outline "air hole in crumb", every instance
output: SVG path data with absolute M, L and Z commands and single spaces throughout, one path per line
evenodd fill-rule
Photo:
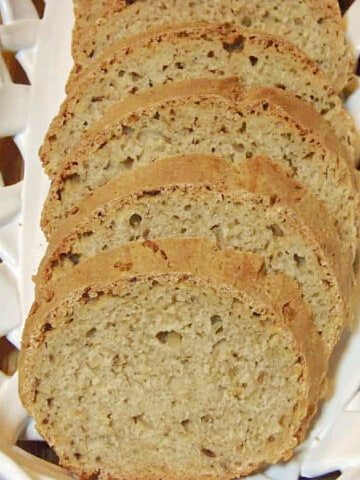
M 210 320 L 211 320 L 211 324 L 212 326 L 222 324 L 222 320 L 220 316 L 218 315 L 213 315 Z
M 167 343 L 168 337 L 168 332 L 166 331 L 161 331 L 156 334 L 156 337 L 160 343 L 165 344 Z
M 211 450 L 206 448 L 202 448 L 202 450 L 201 450 L 203 454 L 211 458 L 217 457 L 216 456 L 216 454 L 212 451 Z
M 284 425 L 285 417 L 284 415 L 280 417 L 278 421 L 279 425 L 283 426 Z
M 207 414 L 205 415 L 203 415 L 200 419 L 202 423 L 212 423 L 213 421 L 213 417 L 211 415 Z
M 146 241 L 149 237 L 150 233 L 150 228 L 149 230 L 148 228 L 144 230 L 142 234 L 142 236 Z
M 132 215 L 129 220 L 129 224 L 133 227 L 135 227 L 139 226 L 142 220 L 142 216 L 136 213 Z
M 240 35 L 231 43 L 223 42 L 223 47 L 227 52 L 231 53 L 238 50 L 240 51 L 241 50 L 244 48 L 244 37 Z
M 131 127 L 124 125 L 122 125 L 122 133 L 127 135 L 131 135 L 135 132 L 134 131 Z
M 220 225 L 214 225 L 209 229 L 214 233 L 215 237 L 216 243 L 219 248 L 222 248 L 224 243 L 224 237 L 222 229 Z
M 246 122 L 243 122 L 239 130 L 240 133 L 245 133 L 246 131 L 247 126 Z
M 78 254 L 70 254 L 68 257 L 71 262 L 75 265 L 79 263 L 80 261 L 80 255 Z
M 182 339 L 182 335 L 175 331 L 169 331 L 168 334 L 167 343 L 168 343 L 170 347 L 175 347 L 175 348 L 180 346 Z
M 252 23 L 251 18 L 247 16 L 246 16 L 242 18 L 241 23 L 242 25 L 246 27 L 250 27 Z
M 355 275 L 356 276 L 357 276 L 359 269 L 360 260 L 360 256 L 359 252 L 356 252 L 355 258 L 353 262 L 353 271 Z
M 135 160 L 131 157 L 129 156 L 124 160 L 123 165 L 126 169 L 128 169 L 132 168 L 134 161 Z
M 93 96 L 90 101 L 92 102 L 90 103 L 93 103 L 102 102 L 104 98 L 103 96 Z
M 186 430 L 188 429 L 190 422 L 190 420 L 188 419 L 184 419 L 186 420 L 182 420 L 181 423 L 181 424 L 184 428 Z
M 296 263 L 298 268 L 299 268 L 305 264 L 305 258 L 300 256 L 296 254 L 294 254 L 293 257 Z
M 94 326 L 92 329 L 91 327 L 91 329 L 87 331 L 86 335 L 85 335 L 87 338 L 92 337 L 96 334 L 97 330 Z
M 72 174 L 67 175 L 66 179 L 72 183 L 76 183 L 79 182 L 80 178 L 80 175 L 76 173 L 72 173 Z
M 141 415 L 132 416 L 132 419 L 136 425 L 139 421 L 141 421 L 142 418 L 144 414 L 139 414 Z
M 217 335 L 223 331 L 223 325 L 222 318 L 218 315 L 213 315 L 210 319 L 212 329 L 214 330 Z
M 237 367 L 231 367 L 233 368 L 229 368 L 228 372 L 228 376 L 231 382 L 232 382 L 236 379 L 238 375 L 238 371 Z
M 114 367 L 118 366 L 120 362 L 120 358 L 119 354 L 115 354 L 112 359 L 112 367 Z
M 252 66 L 255 66 L 257 63 L 258 62 L 258 58 L 254 56 L 249 56 L 249 59 Z
M 279 199 L 277 195 L 275 194 L 271 195 L 270 196 L 270 205 L 273 206 Z
M 235 143 L 234 145 L 233 143 L 233 148 L 235 152 L 240 153 L 242 153 L 244 150 L 244 145 L 240 143 L 239 144 Z
M 164 344 L 168 344 L 171 347 L 176 347 L 180 346 L 182 338 L 182 335 L 177 332 L 172 330 L 173 331 L 163 331 L 156 333 L 156 337 L 160 343 Z
M 137 81 L 142 78 L 140 74 L 139 76 L 139 74 L 135 72 L 131 72 L 131 75 L 130 73 L 132 81 L 136 82 Z
M 270 228 L 274 236 L 280 237 L 284 236 L 284 232 L 283 231 L 278 224 L 273 224 L 268 228 Z

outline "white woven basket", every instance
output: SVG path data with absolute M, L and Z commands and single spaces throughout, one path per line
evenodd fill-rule
M 31 0 L 0 0 L 0 6 L 3 23 L 0 27 L 0 41 L 3 49 L 16 51 L 16 57 L 29 78 L 30 86 L 13 84 L 0 55 L 0 137 L 12 136 L 24 159 L 25 165 L 24 180 L 12 186 L 4 186 L 0 175 L 0 290 L 0 337 L 5 336 L 15 347 L 19 349 L 23 321 L 33 300 L 33 286 L 30 277 L 35 273 L 46 243 L 39 226 L 40 211 L 49 186 L 47 177 L 43 173 L 38 156 L 38 151 L 50 121 L 56 113 L 64 95 L 64 85 L 72 64 L 70 52 L 71 32 L 73 21 L 72 0 L 47 0 L 44 18 L 40 21 Z M 344 338 L 338 347 L 338 360 L 331 373 L 335 391 L 333 396 L 324 406 L 305 443 L 290 462 L 272 467 L 262 474 L 251 477 L 257 480 L 297 480 L 299 476 L 314 477 L 338 470 L 342 473 L 341 480 L 360 480 L 360 370 L 359 362 L 360 342 L 360 327 L 358 326 L 350 337 Z M 61 469 L 27 453 L 15 445 L 19 438 L 36 441 L 40 439 L 34 428 L 33 421 L 28 417 L 19 400 L 17 390 L 17 375 L 10 377 L 0 372 L 0 480 L 56 480 L 73 478 Z M 346 14 L 348 36 L 359 57 L 360 54 L 360 0 L 356 0 Z M 348 100 L 346 105 L 360 129 L 360 87 Z

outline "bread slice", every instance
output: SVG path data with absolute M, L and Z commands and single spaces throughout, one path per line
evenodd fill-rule
M 245 251 L 256 252 L 264 258 L 267 271 L 284 273 L 296 279 L 312 311 L 315 325 L 324 343 L 326 352 L 330 355 L 349 316 L 349 303 L 352 284 L 351 261 L 349 253 L 345 251 L 329 215 L 323 205 L 279 167 L 265 157 L 248 160 L 238 168 L 217 157 L 201 155 L 185 155 L 156 161 L 149 165 L 121 175 L 95 191 L 93 195 L 84 199 L 77 214 L 69 218 L 51 240 L 36 279 L 38 297 L 52 295 L 51 281 L 69 273 L 86 259 L 114 246 L 132 241 L 165 237 L 201 237 L 216 240 L 219 247 L 231 247 Z
M 355 256 L 358 238 L 359 197 L 347 162 L 337 156 L 335 140 L 320 117 L 307 105 L 281 90 L 255 89 L 245 92 L 239 87 L 236 80 L 222 80 L 198 80 L 186 81 L 155 88 L 151 91 L 131 98 L 110 110 L 83 139 L 53 181 L 42 213 L 42 226 L 48 238 L 54 233 L 69 213 L 76 211 L 77 205 L 86 194 L 128 169 L 147 164 L 155 159 L 183 153 L 201 153 L 216 154 L 235 164 L 239 164 L 252 157 L 264 154 L 283 166 L 297 179 L 324 201 L 333 214 L 342 237 Z
M 211 78 L 227 77 L 236 75 L 244 88 L 259 86 L 278 87 L 292 92 L 299 98 L 311 104 L 334 129 L 334 133 L 343 147 L 350 163 L 354 164 L 354 156 L 359 157 L 359 139 L 353 122 L 343 107 L 340 99 L 315 65 L 296 48 L 279 38 L 226 25 L 199 23 L 197 24 L 169 27 L 118 43 L 104 54 L 90 69 L 85 72 L 71 90 L 50 127 L 41 150 L 41 158 L 48 175 L 53 176 L 66 156 L 78 140 L 82 132 L 87 131 L 93 123 L 103 115 L 110 106 L 136 92 L 141 92 L 153 86 L 179 80 L 204 77 Z
M 178 479 L 228 479 L 247 474 L 264 465 L 288 457 L 303 438 L 322 392 L 326 366 L 321 341 L 313 326 L 310 314 L 295 283 L 284 275 L 264 275 L 261 258 L 229 249 L 220 250 L 210 241 L 170 239 L 128 244 L 94 257 L 59 281 L 52 301 L 35 306 L 25 328 L 19 366 L 20 394 L 26 408 L 35 419 L 39 432 L 55 449 L 62 464 L 83 477 L 111 478 Z
M 92 2 L 93 14 L 93 25 L 79 21 L 80 28 L 75 28 L 73 35 L 73 55 L 75 62 L 75 72 L 79 72 L 85 66 L 98 58 L 100 54 L 119 39 L 142 33 L 150 27 L 179 22 L 201 20 L 233 23 L 242 28 L 247 27 L 283 37 L 304 51 L 328 77 L 338 91 L 344 87 L 351 76 L 354 64 L 354 56 L 347 45 L 344 34 L 344 28 L 338 3 L 336 0 L 317 2 L 309 0 L 272 1 L 254 0 L 248 2 L 241 0 L 198 2 L 179 0 L 168 2 L 162 0 L 142 1 L 133 2 L 117 1 L 106 2 L 101 12 L 100 2 Z

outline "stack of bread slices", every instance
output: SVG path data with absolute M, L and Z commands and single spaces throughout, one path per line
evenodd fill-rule
M 42 227 L 49 243 L 35 279 L 36 298 L 25 327 L 19 368 L 21 397 L 42 436 L 55 448 L 61 464 L 84 479 L 229 479 L 244 476 L 292 456 L 297 445 L 303 440 L 325 391 L 328 365 L 334 347 L 354 315 L 353 303 L 359 235 L 360 197 L 355 176 L 360 144 L 354 124 L 344 109 L 340 95 L 351 84 L 354 61 L 346 41 L 336 0 L 253 0 L 195 1 L 183 0 L 76 0 L 73 39 L 74 66 L 66 88 L 67 96 L 48 131 L 39 155 L 52 184 L 42 212 Z

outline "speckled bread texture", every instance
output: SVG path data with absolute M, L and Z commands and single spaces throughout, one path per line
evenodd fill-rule
M 80 33 L 80 29 L 83 33 L 88 32 L 89 28 L 93 27 L 97 23 L 98 19 L 102 16 L 105 10 L 110 9 L 114 10 L 118 6 L 120 5 L 121 0 L 73 0 L 75 19 L 75 23 L 73 35 L 78 36 Z M 125 0 L 124 0 L 123 4 L 126 5 Z
M 230 246 L 245 251 L 255 252 L 263 257 L 268 272 L 282 272 L 294 278 L 300 285 L 304 298 L 310 304 L 316 328 L 323 340 L 326 352 L 329 356 L 349 318 L 349 307 L 352 283 L 352 268 L 350 255 L 344 249 L 330 215 L 321 203 L 279 167 L 265 157 L 248 160 L 238 168 L 217 157 L 201 155 L 185 155 L 177 158 L 170 157 L 126 173 L 94 191 L 92 196 L 84 199 L 77 214 L 69 218 L 52 238 L 36 278 L 37 298 L 52 296 L 51 281 L 70 273 L 88 258 L 114 246 L 132 241 L 165 237 L 198 237 L 214 239 L 221 248 Z
M 334 86 L 339 91 L 345 86 L 352 75 L 354 63 L 354 56 L 346 42 L 344 34 L 344 28 L 337 0 L 318 1 L 310 0 L 274 0 L 270 1 L 258 0 L 247 1 L 241 0 L 198 2 L 179 0 L 168 2 L 161 0 L 143 0 L 130 3 L 110 1 L 101 13 L 98 2 L 90 2 L 96 5 L 93 16 L 94 22 L 93 26 L 85 25 L 86 31 L 81 27 L 75 29 L 73 35 L 73 55 L 75 62 L 74 74 L 93 61 L 110 45 L 121 38 L 143 33 L 149 27 L 179 22 L 201 20 L 233 23 L 242 28 L 247 27 L 283 37 L 304 51 L 319 67 L 327 75 Z
M 61 172 L 54 178 L 42 215 L 42 226 L 48 238 L 53 234 L 70 213 L 76 212 L 78 204 L 85 195 L 128 169 L 147 164 L 155 159 L 185 153 L 213 153 L 235 164 L 239 164 L 256 155 L 266 155 L 284 167 L 299 181 L 326 203 L 328 209 L 333 215 L 342 238 L 355 255 L 358 239 L 358 194 L 351 171 L 345 160 L 338 156 L 336 140 L 321 117 L 306 104 L 280 89 L 254 89 L 244 92 L 238 85 L 236 79 L 221 80 L 193 80 L 156 87 L 146 93 L 134 96 L 115 106 L 90 130 L 64 164 Z
M 75 24 L 72 37 L 78 37 L 89 32 L 89 29 L 93 27 L 99 23 L 99 19 L 106 13 L 114 12 L 122 8 L 127 4 L 126 0 L 73 0 L 74 8 Z
M 264 465 L 291 456 L 293 449 L 303 438 L 322 392 L 326 366 L 321 341 L 313 326 L 310 314 L 295 283 L 284 275 L 264 275 L 261 257 L 229 250 L 220 250 L 210 241 L 171 239 L 127 244 L 89 259 L 71 274 L 61 279 L 50 302 L 34 306 L 25 328 L 19 364 L 20 393 L 25 406 L 36 421 L 39 432 L 55 448 L 62 464 L 86 478 L 96 475 L 99 479 L 118 478 L 228 479 L 248 474 Z
M 326 79 L 315 65 L 295 47 L 280 38 L 225 25 L 201 23 L 196 23 L 173 27 L 169 27 L 123 41 L 106 51 L 81 77 L 73 86 L 50 127 L 41 150 L 41 158 L 46 171 L 52 177 L 82 134 L 115 103 L 135 93 L 144 91 L 152 86 L 192 78 L 213 78 L 237 76 L 244 89 L 259 86 L 278 87 L 292 92 L 299 98 L 309 103 L 318 111 L 334 130 L 334 134 L 339 140 L 344 149 L 344 153 L 352 165 L 359 154 L 359 139 L 353 122 L 343 107 L 340 99 Z

